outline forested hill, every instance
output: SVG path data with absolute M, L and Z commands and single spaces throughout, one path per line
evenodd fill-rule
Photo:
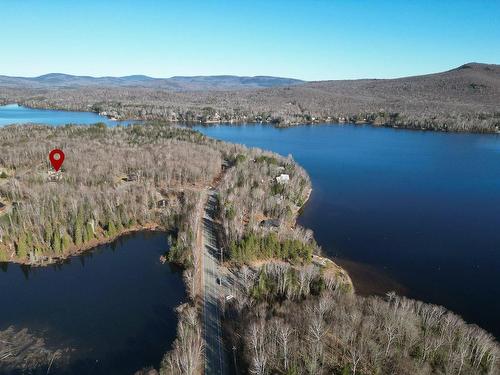
M 133 75 L 121 77 L 101 77 L 79 76 L 57 73 L 52 73 L 36 77 L 18 77 L 0 76 L 0 86 L 5 87 L 18 88 L 85 87 L 91 86 L 108 87 L 140 87 L 171 90 L 175 91 L 198 90 L 230 90 L 252 88 L 288 86 L 304 82 L 296 79 L 268 76 L 257 76 L 253 77 L 226 75 L 210 76 L 177 76 L 169 78 L 155 78 L 143 75 Z
M 180 122 L 267 122 L 286 126 L 303 123 L 338 122 L 370 123 L 375 125 L 446 131 L 500 132 L 500 65 L 469 63 L 455 69 L 440 73 L 396 79 L 372 79 L 286 83 L 282 79 L 263 77 L 248 78 L 249 82 L 239 86 L 219 83 L 225 80 L 247 82 L 241 77 L 173 77 L 170 82 L 182 82 L 183 90 L 151 85 L 121 86 L 102 83 L 93 85 L 66 85 L 63 90 L 55 82 L 39 87 L 7 84 L 8 78 L 0 78 L 0 103 L 17 103 L 39 108 L 50 108 L 104 112 L 116 118 L 155 119 Z M 252 88 L 252 80 L 258 80 L 260 87 Z M 47 81 L 54 81 L 57 77 L 45 76 Z M 142 82 L 148 79 L 140 76 L 137 80 Z
M 418 108 L 425 104 L 435 103 L 436 106 L 453 108 L 468 107 L 472 109 L 481 109 L 488 110 L 491 106 L 500 111 L 500 65 L 473 63 L 469 63 L 448 71 L 439 73 L 394 79 L 376 79 L 325 81 L 307 83 L 302 87 L 292 89 L 296 91 L 303 89 L 323 92 L 331 98 L 344 98 L 344 102 L 354 105 L 359 105 L 363 103 L 367 105 L 393 106 L 402 105 Z

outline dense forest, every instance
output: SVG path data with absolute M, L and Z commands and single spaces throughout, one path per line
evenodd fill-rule
M 109 128 L 104 125 L 51 127 L 39 125 L 13 126 L 0 128 L 0 203 L 0 261 L 12 261 L 36 265 L 51 263 L 112 239 L 127 231 L 158 228 L 172 232 L 172 242 L 167 255 L 169 260 L 182 264 L 190 301 L 179 307 L 178 335 L 173 348 L 163 359 L 161 373 L 185 373 L 186 369 L 199 369 L 202 363 L 201 325 L 196 307 L 199 300 L 199 280 L 195 277 L 200 265 L 197 241 L 199 222 L 207 186 L 216 183 L 219 188 L 220 218 L 223 238 L 245 249 L 237 260 L 241 262 L 264 256 L 253 251 L 249 241 L 257 235 L 265 239 L 264 247 L 281 249 L 268 257 L 309 261 L 317 247 L 312 240 L 312 233 L 294 227 L 295 214 L 310 192 L 310 183 L 307 174 L 290 158 L 213 140 L 191 130 L 158 123 Z M 52 148 L 62 148 L 66 156 L 61 172 L 54 172 L 47 157 Z M 276 220 L 277 225 L 267 229 L 260 224 L 267 219 Z M 37 341 L 23 340 L 28 336 L 15 333 L 31 349 Z M 284 173 L 290 179 L 280 184 L 276 178 Z M 38 360 L 43 357 L 46 349 L 40 347 Z M 11 366 L 20 363 L 19 357 Z M 59 364 L 63 357 L 57 356 Z
M 183 330 L 186 320 L 193 317 L 197 284 L 193 275 L 196 264 L 196 226 L 203 200 L 202 192 L 221 171 L 224 145 L 208 139 L 197 132 L 158 124 L 110 128 L 100 124 L 89 126 L 11 126 L 0 129 L 0 198 L 3 208 L 0 212 L 0 261 L 12 261 L 40 265 L 44 265 L 115 238 L 126 231 L 156 228 L 172 232 L 172 244 L 168 253 L 170 260 L 183 265 L 189 301 L 179 308 L 179 336 L 169 357 L 174 357 L 190 344 Z M 70 361 L 71 353 L 46 350 L 43 338 L 33 338 L 29 332 L 17 331 L 13 327 L 0 333 L 0 337 L 12 337 L 7 346 L 0 342 L 0 353 L 10 358 L 0 366 L 0 371 L 45 366 L 64 366 L 64 361 Z M 62 149 L 66 156 L 62 169 L 57 174 L 50 166 L 47 154 L 55 147 Z M 198 328 L 193 338 L 200 342 L 200 323 L 196 313 L 194 317 Z M 202 361 L 201 346 L 196 361 Z
M 401 297 L 389 292 L 386 298 L 358 296 L 335 276 L 310 267 L 295 269 L 288 265 L 270 263 L 258 270 L 241 269 L 237 277 L 240 283 L 237 303 L 227 306 L 225 324 L 229 345 L 238 348 L 239 369 L 251 374 L 361 374 L 365 375 L 386 374 L 410 375 L 425 374 L 475 375 L 484 374 L 500 374 L 500 347 L 493 337 L 478 327 L 466 324 L 461 318 L 441 307 Z
M 242 146 L 215 141 L 213 146 L 224 151 L 223 171 L 213 183 L 217 191 L 218 202 L 217 223 L 220 237 L 219 242 L 225 250 L 226 258 L 224 265 L 233 268 L 246 267 L 245 264 L 264 259 L 271 261 L 283 260 L 296 264 L 298 268 L 297 275 L 303 279 L 300 264 L 307 264 L 316 269 L 312 255 L 320 250 L 313 239 L 312 233 L 296 226 L 295 221 L 299 208 L 304 204 L 311 190 L 310 180 L 305 171 L 293 161 L 291 157 L 286 158 L 279 155 L 257 149 L 248 149 Z M 178 326 L 178 336 L 171 351 L 164 357 L 159 374 L 196 374 L 202 368 L 203 364 L 200 322 L 194 306 L 185 305 L 180 308 L 180 320 Z M 351 281 L 346 273 L 331 262 L 331 268 L 335 274 L 335 281 L 344 283 L 347 289 L 352 288 Z M 200 262 L 195 253 L 194 264 L 195 275 Z M 281 183 L 277 177 L 287 174 L 288 178 Z M 191 275 L 187 280 L 188 285 L 192 285 L 194 280 Z M 192 295 L 195 301 L 198 297 L 194 291 Z M 268 226 L 268 222 L 274 223 Z
M 178 122 L 264 122 L 285 126 L 302 123 L 335 122 L 370 123 L 375 125 L 446 131 L 500 132 L 500 69 L 498 65 L 470 63 L 449 71 L 441 73 L 395 79 L 373 79 L 311 82 L 252 89 L 215 89 L 211 85 L 202 90 L 186 87 L 181 90 L 143 85 L 114 85 L 110 82 L 97 85 L 68 85 L 63 88 L 49 85 L 37 87 L 21 82 L 14 84 L 0 83 L 0 104 L 15 102 L 32 107 L 101 112 L 116 118 L 155 119 Z
M 270 173 L 278 172 L 290 159 L 267 156 L 246 161 L 243 156 L 221 184 L 221 219 L 229 244 L 229 260 L 225 263 L 230 270 L 229 282 L 234 299 L 225 305 L 224 320 L 226 346 L 235 348 L 235 368 L 239 373 L 260 374 L 360 374 L 365 375 L 388 374 L 409 375 L 422 374 L 500 374 L 500 347 L 493 337 L 477 326 L 466 324 L 461 318 L 441 307 L 401 297 L 389 292 L 386 298 L 376 297 L 363 297 L 356 294 L 349 276 L 333 262 L 315 255 L 320 251 L 311 233 L 295 225 L 296 209 L 304 200 L 310 185 L 307 177 L 298 166 L 288 167 L 287 171 L 301 182 L 283 188 L 278 195 L 285 203 L 285 208 L 276 203 L 281 199 L 267 201 L 276 187 L 273 181 L 250 176 L 267 176 L 267 168 L 281 168 Z M 265 218 L 264 212 L 279 218 L 272 227 L 259 225 L 256 217 Z M 237 211 L 232 209 L 235 202 L 239 202 Z M 261 194 L 256 189 L 271 192 Z
M 0 129 L 0 167 L 3 173 L 0 179 L 0 199 L 5 207 L 0 214 L 0 259 L 35 264 L 43 264 L 69 255 L 97 242 L 112 238 L 126 230 L 159 226 L 173 230 L 186 230 L 193 214 L 192 209 L 199 198 L 199 191 L 220 172 L 222 156 L 220 151 L 202 143 L 202 135 L 190 131 L 158 126 L 105 128 L 102 124 L 86 127 L 70 126 L 55 128 L 41 126 L 9 127 Z M 61 171 L 57 173 L 49 166 L 48 153 L 52 148 L 61 148 L 67 155 Z M 178 239 L 188 239 L 189 235 L 180 232 Z
M 126 231 L 147 228 L 167 229 L 174 235 L 168 258 L 185 266 L 185 278 L 190 300 L 179 307 L 178 334 L 171 351 L 165 355 L 160 368 L 160 374 L 195 374 L 203 367 L 203 343 L 199 310 L 200 286 L 196 274 L 200 267 L 196 233 L 208 185 L 216 186 L 219 204 L 217 218 L 234 300 L 225 305 L 225 344 L 236 347 L 238 372 L 257 374 L 451 374 L 499 374 L 499 346 L 491 336 L 478 327 L 466 324 L 461 318 L 442 308 L 390 294 L 386 298 L 357 296 L 347 273 L 330 260 L 317 256 L 322 251 L 315 242 L 312 232 L 296 225 L 296 216 L 311 192 L 311 184 L 306 172 L 289 157 L 212 140 L 195 131 L 159 123 L 110 128 L 103 125 L 51 127 L 43 126 L 11 126 L 0 129 L 0 243 L 1 260 L 44 264 L 70 255 L 102 241 L 107 241 Z M 0 331 L 6 337 L 20 337 L 27 346 L 27 361 L 44 361 L 55 354 L 40 346 L 42 342 L 26 331 Z M 48 152 L 55 147 L 65 150 L 66 158 L 61 172 L 55 174 L 47 159 Z M 20 346 L 15 344 L 6 349 L 16 351 Z
M 224 320 L 226 347 L 236 348 L 235 366 L 239 373 L 262 374 L 358 374 L 366 375 L 387 374 L 500 374 L 500 347 L 493 337 L 479 327 L 465 323 L 461 318 L 442 307 L 428 304 L 389 293 L 386 297 L 363 297 L 356 294 L 349 276 L 331 260 L 317 256 L 322 251 L 315 242 L 311 232 L 300 227 L 295 222 L 300 208 L 308 198 L 311 187 L 307 173 L 290 158 L 254 150 L 244 155 L 234 150 L 229 161 L 231 166 L 219 182 L 219 215 L 223 243 L 227 250 L 226 265 L 230 271 L 228 279 L 234 299 L 225 305 Z M 288 176 L 285 182 L 275 178 L 284 174 Z
M 306 201 L 311 191 L 311 184 L 307 173 L 292 160 L 291 155 L 287 158 L 271 153 L 264 153 L 259 150 L 251 150 L 246 154 L 237 154 L 231 164 L 230 172 L 225 174 L 219 185 L 219 215 L 223 233 L 221 240 L 231 260 L 242 263 L 256 259 L 270 258 L 289 259 L 310 259 L 317 248 L 313 240 L 312 232 L 296 226 L 295 221 L 298 211 Z M 279 176 L 285 176 L 285 181 L 281 181 Z

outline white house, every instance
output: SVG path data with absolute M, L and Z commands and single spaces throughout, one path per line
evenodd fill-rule
M 280 176 L 276 177 L 276 181 L 281 184 L 283 184 L 288 183 L 290 179 L 288 174 L 280 174 Z

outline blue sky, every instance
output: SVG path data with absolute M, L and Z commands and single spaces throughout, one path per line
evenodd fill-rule
M 0 4 L 0 29 L 3 36 L 0 51 L 0 75 L 33 76 L 53 72 L 95 76 L 141 74 L 155 76 L 231 74 L 242 75 L 274 75 L 314 80 L 325 79 L 386 78 L 442 71 L 473 61 L 500 64 L 500 0 L 444 1 L 369 0 L 247 1 L 159 1 L 96 0 L 82 1 L 2 0 Z

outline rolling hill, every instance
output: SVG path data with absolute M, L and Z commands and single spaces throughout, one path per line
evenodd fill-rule
M 285 126 L 303 123 L 336 122 L 369 123 L 374 125 L 445 131 L 500 132 L 500 65 L 469 63 L 445 72 L 394 79 L 368 79 L 307 82 L 273 77 L 246 77 L 224 76 L 196 77 L 175 77 L 163 80 L 142 76 L 92 78 L 56 75 L 52 74 L 31 79 L 0 77 L 0 104 L 15 102 L 33 107 L 104 112 L 113 117 L 180 122 L 267 122 Z
M 219 90 L 267 87 L 286 86 L 302 83 L 303 81 L 295 79 L 266 76 L 245 77 L 228 75 L 212 76 L 195 76 L 191 77 L 177 76 L 169 78 L 155 78 L 143 75 L 133 75 L 121 77 L 103 77 L 77 76 L 59 73 L 51 73 L 36 77 L 20 77 L 0 76 L 0 86 L 4 87 L 19 88 L 43 88 L 66 87 L 89 87 L 93 86 L 108 87 L 138 87 L 164 89 L 183 91 L 188 90 Z

